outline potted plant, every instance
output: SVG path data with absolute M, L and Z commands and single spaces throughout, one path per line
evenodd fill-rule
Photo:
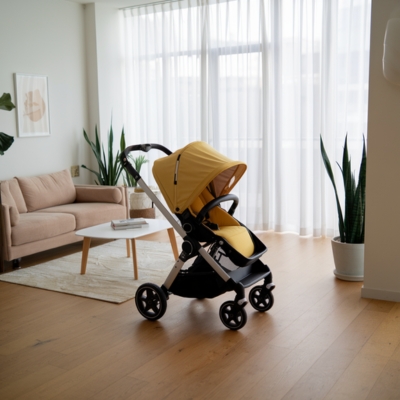
M 332 247 L 335 265 L 335 269 L 334 273 L 337 278 L 352 281 L 362 281 L 364 273 L 364 243 L 365 221 L 365 200 L 366 178 L 366 153 L 365 140 L 363 137 L 363 142 L 362 157 L 357 181 L 351 167 L 351 161 L 348 153 L 347 138 L 346 134 L 343 152 L 342 165 L 338 165 L 340 169 L 343 182 L 344 192 L 344 213 L 343 213 L 338 193 L 332 168 L 321 137 L 320 143 L 322 158 L 328 175 L 333 185 L 336 200 L 338 216 L 339 236 L 332 239 Z
M 131 218 L 155 218 L 156 211 L 151 200 L 147 195 L 141 188 L 137 186 L 137 183 L 131 174 L 127 171 L 125 171 L 124 182 L 128 189 L 130 209 L 129 213 Z M 141 154 L 135 158 L 130 155 L 128 157 L 133 165 L 136 171 L 140 173 L 142 166 L 149 161 L 145 156 Z M 120 142 L 120 151 L 123 152 L 127 146 L 126 147 L 125 134 L 123 129 Z M 132 188 L 131 190 L 128 188 Z
M 148 161 L 144 155 L 140 155 L 134 159 L 129 153 L 128 157 L 133 164 L 136 171 L 139 173 L 143 164 L 147 163 Z M 128 187 L 138 188 L 137 187 L 137 183 L 131 174 L 130 175 L 128 171 L 125 171 L 125 176 L 123 177 L 124 181 L 124 184 Z M 126 145 L 124 129 L 122 131 L 120 142 L 120 151 L 123 152 L 127 146 Z
M 4 152 L 7 151 L 14 141 L 14 137 L 8 135 L 2 132 L 0 132 L 0 155 L 4 155 Z M 3 110 L 10 111 L 15 108 L 15 105 L 12 103 L 11 99 L 11 95 L 8 93 L 3 93 L 3 94 L 0 98 L 0 110 Z
M 83 134 L 86 141 L 90 146 L 96 158 L 98 165 L 98 171 L 93 170 L 84 165 L 81 166 L 94 174 L 95 174 L 98 180 L 94 182 L 99 185 L 117 186 L 123 168 L 119 160 L 119 150 L 114 158 L 113 147 L 114 138 L 112 125 L 111 123 L 108 137 L 108 142 L 107 157 L 105 153 L 104 147 L 100 142 L 98 134 L 97 125 L 95 128 L 95 143 L 90 140 L 85 130 L 83 130 Z

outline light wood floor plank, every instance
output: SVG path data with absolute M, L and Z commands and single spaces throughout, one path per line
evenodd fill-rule
M 400 395 L 400 362 L 392 360 L 389 360 L 382 371 L 379 377 L 376 381 L 370 392 L 366 398 L 368 400 L 394 399 L 398 399 Z

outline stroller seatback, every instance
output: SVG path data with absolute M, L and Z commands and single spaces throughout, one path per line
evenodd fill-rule
M 213 231 L 214 235 L 224 238 L 233 248 L 245 257 L 249 257 L 253 255 L 254 251 L 254 243 L 247 229 L 243 226 L 223 208 L 219 207 L 215 207 L 209 211 L 208 215 L 203 223 L 207 228 Z M 214 199 L 214 197 L 207 188 L 206 188 L 192 204 L 189 208 L 190 212 L 196 217 L 205 204 Z

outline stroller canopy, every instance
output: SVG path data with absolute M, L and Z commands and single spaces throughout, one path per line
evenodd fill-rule
M 234 161 L 221 154 L 204 142 L 197 141 L 191 143 L 168 156 L 155 160 L 153 167 L 153 175 L 166 201 L 168 206 L 173 213 L 180 213 L 188 208 L 207 186 L 215 198 L 229 193 L 243 175 L 247 168 L 246 163 L 239 161 Z

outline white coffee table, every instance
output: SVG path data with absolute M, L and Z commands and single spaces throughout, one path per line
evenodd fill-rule
M 134 280 L 138 280 L 138 269 L 136 251 L 136 239 L 142 238 L 148 235 L 165 230 L 167 230 L 172 249 L 175 259 L 179 257 L 175 234 L 173 229 L 168 221 L 157 219 L 146 219 L 148 226 L 140 228 L 121 230 L 116 230 L 112 229 L 110 222 L 82 229 L 77 231 L 76 235 L 85 237 L 83 238 L 83 245 L 81 267 L 81 274 L 85 274 L 91 240 L 91 238 L 110 239 L 125 239 L 127 248 L 127 257 L 130 257 L 130 247 L 132 250 L 134 276 Z

